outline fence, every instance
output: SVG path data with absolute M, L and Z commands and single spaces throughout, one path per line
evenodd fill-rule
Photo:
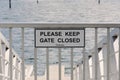
M 84 53 L 83 56 L 83 63 L 78 66 L 75 71 L 79 74 L 74 73 L 76 74 L 74 75 L 77 75 L 76 80 L 78 79 L 79 80 L 115 80 L 113 79 L 118 80 L 120 79 L 119 66 L 120 66 L 119 61 L 119 48 L 120 50 L 119 45 L 120 45 L 119 42 L 120 29 L 119 28 L 115 29 L 114 29 L 111 33 L 109 28 L 107 28 L 107 38 L 104 38 L 101 42 L 97 43 L 97 38 L 95 39 L 95 43 L 96 45 L 95 46 L 88 54 Z M 96 38 L 97 36 L 97 30 L 95 30 L 96 31 L 95 33 Z
M 119 52 L 120 54 L 120 38 L 119 40 L 120 32 L 120 24 L 118 23 L 60 23 L 62 24 L 54 23 L 0 23 L 0 28 L 9 28 L 10 32 L 9 34 L 10 38 L 9 52 L 11 57 L 13 56 L 11 45 L 12 43 L 12 36 L 11 32 L 12 28 L 21 28 L 22 32 L 22 42 L 21 40 L 22 46 L 22 61 L 19 62 L 22 63 L 22 78 L 19 80 L 25 80 L 25 74 L 24 57 L 24 29 L 27 28 L 57 28 L 64 28 L 81 27 L 86 29 L 89 28 L 94 28 L 95 30 L 95 45 L 93 49 L 90 53 L 86 54 L 85 49 L 87 48 L 83 48 L 83 59 L 81 60 L 81 64 L 78 64 L 74 69 L 73 62 L 73 48 L 71 48 L 71 74 L 70 79 L 73 80 L 111 80 L 115 79 L 116 80 L 120 80 L 120 66 L 119 62 L 120 62 L 119 56 L 120 58 Z M 106 28 L 107 30 L 107 38 L 102 42 L 98 44 L 98 32 L 97 32 L 99 28 Z M 34 48 L 34 80 L 37 80 L 37 48 Z M 49 80 L 49 48 L 46 48 L 46 80 Z M 10 62 L 8 61 L 10 63 L 9 65 L 10 73 L 7 77 L 11 78 L 8 80 L 13 80 L 14 78 L 14 74 L 11 73 L 14 73 L 13 66 L 12 67 L 13 62 L 12 58 L 10 58 Z M 59 63 L 58 61 L 59 67 L 58 73 L 59 75 L 58 80 L 62 80 L 61 75 L 61 48 L 59 48 Z M 3 72 L 4 72 L 2 68 L 3 65 L 0 66 L 1 67 L 2 67 L 0 70 L 0 76 L 2 76 L 1 79 L 6 77 Z M 110 29 L 112 28 L 116 28 L 117 30 L 117 31 L 110 33 Z M 0 60 L 3 60 L 3 58 L 1 55 Z M 15 79 L 18 80 L 18 78 Z M 6 70 L 8 71 L 7 68 Z M 114 32 L 114 36 L 113 34 Z
M 11 68 L 13 78 L 13 80 L 21 80 L 21 75 L 22 77 L 21 73 L 22 73 L 21 67 L 22 65 L 22 61 L 16 53 L 10 46 L 8 42 L 2 34 L 0 32 L 0 80 L 10 80 L 10 75 L 11 73 L 9 73 Z M 10 51 L 12 55 L 10 57 Z M 14 61 L 12 63 L 12 65 L 10 61 Z

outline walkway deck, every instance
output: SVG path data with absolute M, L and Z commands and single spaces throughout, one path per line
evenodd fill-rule
M 59 68 L 58 65 L 52 65 L 50 66 L 49 67 L 49 71 L 50 69 L 49 73 L 50 71 L 49 80 L 59 80 L 59 73 L 58 75 L 59 70 L 58 72 Z M 70 77 L 64 74 L 65 70 L 64 71 L 65 68 L 62 64 L 61 69 L 61 77 L 62 75 L 61 79 L 64 80 L 70 80 Z M 46 80 L 46 71 L 44 76 L 40 76 L 36 77 L 39 79 L 37 80 Z M 34 76 L 30 77 L 25 80 L 34 80 Z M 53 77 L 53 75 L 54 75 L 54 76 Z

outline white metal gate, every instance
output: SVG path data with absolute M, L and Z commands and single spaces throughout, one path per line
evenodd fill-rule
M 73 63 L 73 52 L 74 48 L 71 48 L 71 73 L 70 80 L 115 80 L 120 80 L 120 63 L 119 65 L 120 59 L 120 54 L 119 56 L 120 50 L 120 38 L 119 40 L 120 34 L 120 24 L 118 23 L 60 23 L 62 24 L 54 23 L 0 23 L 0 28 L 9 28 L 9 45 L 5 48 L 9 48 L 10 58 L 11 59 L 7 61 L 9 64 L 8 75 L 5 75 L 5 70 L 4 68 L 6 59 L 4 59 L 4 56 L 1 50 L 0 57 L 0 79 L 3 80 L 25 80 L 25 73 L 24 54 L 24 29 L 27 28 L 48 28 L 46 27 L 53 28 L 60 28 L 77 27 L 81 27 L 87 29 L 87 28 L 91 28 L 95 29 L 95 43 L 94 41 L 95 46 L 93 48 L 92 52 L 89 52 L 92 54 L 86 54 L 85 50 L 87 49 L 85 48 L 83 48 L 83 56 L 82 63 L 78 65 L 74 68 Z M 18 58 L 18 59 L 21 64 L 22 68 L 19 67 L 19 69 L 20 70 L 16 70 L 18 69 L 18 67 L 15 66 L 14 67 L 12 58 L 14 54 L 13 55 L 12 44 L 12 29 L 15 28 L 21 28 L 22 34 L 22 41 L 21 39 L 22 47 L 22 60 Z M 106 40 L 102 41 L 105 43 L 102 43 L 98 44 L 98 29 L 100 28 L 106 28 L 107 30 L 107 36 Z M 34 80 L 37 80 L 37 48 L 34 48 Z M 49 48 L 46 48 L 46 72 L 47 70 L 46 80 L 49 80 Z M 59 75 L 58 80 L 62 80 L 61 76 L 61 48 L 58 49 L 59 59 L 59 68 L 58 73 Z M 15 76 L 13 68 L 17 69 L 15 70 L 17 71 L 21 70 L 18 77 L 18 73 L 16 77 Z M 117 28 L 115 29 L 117 30 L 112 33 L 110 32 L 111 28 Z M 2 45 L 4 41 L 0 40 L 1 44 Z M 1 38 L 2 38 L 1 36 L 0 37 Z M 113 71 L 112 69 L 113 67 Z M 2 51 L 2 48 L 1 49 Z

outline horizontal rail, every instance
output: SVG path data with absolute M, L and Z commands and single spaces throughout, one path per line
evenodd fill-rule
M 103 22 L 101 23 L 44 23 L 30 22 L 19 22 L 11 23 L 13 22 L 9 23 L 7 23 L 3 22 L 5 23 L 0 23 L 0 28 L 11 28 L 9 27 L 16 28 L 23 28 L 21 27 L 26 28 L 44 28 L 42 27 L 47 28 L 60 28 L 58 27 L 63 28 L 73 27 L 77 27 L 81 28 L 79 27 L 84 28 L 82 27 L 87 28 L 96 28 L 94 27 L 101 28 L 119 28 L 120 27 L 120 23 L 114 23 L 110 22 L 106 23 L 108 22 L 104 23 Z

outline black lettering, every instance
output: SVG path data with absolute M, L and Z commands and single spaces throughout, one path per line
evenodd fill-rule
M 40 32 L 40 36 L 62 36 L 62 32 L 52 32 L 49 31 L 45 32 Z
M 40 32 L 40 36 L 44 35 L 44 32 Z
M 65 32 L 65 36 L 78 36 L 80 33 L 81 32 Z
M 54 38 L 40 38 L 39 42 L 40 40 L 40 43 L 54 43 Z
M 78 38 L 68 38 L 62 39 L 64 38 L 59 38 L 57 39 L 58 43 L 79 43 L 80 41 L 80 39 Z
M 65 36 L 69 36 L 69 32 L 65 32 Z

